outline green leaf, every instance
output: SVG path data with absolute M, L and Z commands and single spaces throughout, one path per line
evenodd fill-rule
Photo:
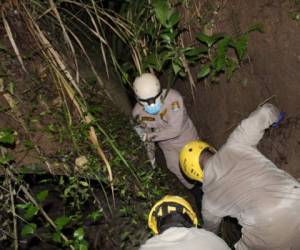
M 28 140 L 24 140 L 23 143 L 24 146 L 28 149 L 33 149 L 34 147 L 34 145 L 32 141 Z
M 88 246 L 87 243 L 83 243 L 79 244 L 79 250 L 88 250 Z
M 26 203 L 24 204 L 17 204 L 16 207 L 22 209 L 26 209 L 30 204 L 31 203 Z
M 45 200 L 48 196 L 48 190 L 44 190 L 40 192 L 36 195 L 38 201 L 41 202 L 45 201 Z
M 92 219 L 94 222 L 100 219 L 103 215 L 103 210 L 97 210 L 95 211 L 90 214 L 89 215 L 88 217 Z
M 186 76 L 186 72 L 182 70 L 180 71 L 179 71 L 178 75 L 183 78 L 187 77 Z
M 187 47 L 189 48 L 185 48 L 183 51 L 184 55 L 187 57 L 193 57 L 205 54 L 207 54 L 208 50 L 207 48 L 199 48 Z
M 84 234 L 84 229 L 81 227 L 79 228 L 76 230 L 75 230 L 73 235 L 74 237 L 75 238 L 79 240 L 83 240 L 85 233 Z
M 241 61 L 242 61 L 246 53 L 248 45 L 248 34 L 246 33 L 242 35 L 235 40 L 231 40 L 229 45 L 236 51 L 237 56 L 240 62 Z
M 56 132 L 56 129 L 54 124 L 52 123 L 47 126 L 48 131 L 53 133 Z
M 68 197 L 71 192 L 77 188 L 77 185 L 73 184 L 68 186 L 67 187 L 64 191 L 64 197 Z
M 34 205 L 30 203 L 28 207 L 26 208 L 24 216 L 25 219 L 28 220 L 32 219 L 37 213 L 38 212 L 38 208 Z
M 161 33 L 160 36 L 163 41 L 167 43 L 171 43 L 171 42 L 175 41 L 176 35 L 175 33 L 167 32 L 163 32 L 165 33 Z
M 167 61 L 173 58 L 174 57 L 176 52 L 174 51 L 165 51 L 161 53 L 160 52 L 160 57 L 163 65 L 166 61 Z
M 157 70 L 158 71 L 160 71 L 162 66 L 162 64 L 160 60 L 161 60 L 156 53 L 151 53 L 153 54 L 150 54 L 146 57 L 143 59 L 143 67 L 147 69 L 148 68 L 153 68 Z
M 146 196 L 144 192 L 140 191 L 138 191 L 138 197 L 145 198 L 146 198 Z
M 80 184 L 85 187 L 88 187 L 89 185 L 87 182 L 83 181 L 79 181 Z
M 129 231 L 124 231 L 121 235 L 121 240 L 124 241 L 129 237 L 130 233 Z
M 156 65 L 157 63 L 157 55 L 156 53 L 152 53 L 150 54 L 144 58 L 144 62 L 150 65 Z
M 173 13 L 172 14 L 168 20 L 167 25 L 168 28 L 172 28 L 174 26 L 179 22 L 180 18 L 180 13 L 177 11 Z
M 0 131 L 0 144 L 6 144 L 13 145 L 15 143 L 16 139 L 15 134 L 14 136 L 14 131 L 10 129 L 6 128 L 1 128 Z
M 224 38 L 224 35 L 220 34 L 216 34 L 216 35 L 209 36 L 201 32 L 199 32 L 196 36 L 197 39 L 201 42 L 206 44 L 209 48 L 221 39 Z
M 13 159 L 13 157 L 11 155 L 7 154 L 1 157 L 0 158 L 0 164 L 2 165 L 6 165 L 10 163 Z
M 237 68 L 238 67 L 238 63 L 232 59 L 228 58 L 227 57 L 226 64 L 226 70 L 225 70 L 227 78 L 230 79 L 232 76 L 234 72 Z
M 207 64 L 203 66 L 198 73 L 197 76 L 198 79 L 205 78 L 210 72 L 211 71 L 210 67 L 211 65 L 209 64 Z
M 180 62 L 181 61 L 175 60 L 177 61 L 172 61 L 172 67 L 175 75 L 179 74 L 177 73 L 181 71 L 183 67 Z
M 229 47 L 229 45 L 231 40 L 229 37 L 225 37 L 220 41 L 218 42 L 218 46 L 216 50 L 216 55 L 213 62 L 213 65 L 216 71 L 216 73 L 221 72 L 219 71 L 224 70 L 226 63 L 226 54 Z
M 55 232 L 52 237 L 52 238 L 54 241 L 59 243 L 60 241 L 61 243 L 61 236 L 59 232 Z
M 207 35 L 201 32 L 199 32 L 196 36 L 197 40 L 198 40 L 203 43 L 208 44 L 206 45 L 210 44 L 211 38 Z
M 87 241 L 83 240 L 77 240 L 79 239 L 75 240 L 75 244 L 74 246 L 76 250 L 88 250 L 88 245 L 89 245 Z
M 246 30 L 245 34 L 256 31 L 263 33 L 264 31 L 264 27 L 262 23 L 257 23 L 249 27 L 247 31 Z
M 14 95 L 15 85 L 13 82 L 9 82 L 8 87 L 8 92 L 12 95 Z
M 31 224 L 28 224 L 22 228 L 21 235 L 24 237 L 31 234 L 34 234 L 37 228 L 37 225 L 33 223 L 29 223 Z
M 289 17 L 296 21 L 300 21 L 300 12 L 294 11 L 295 12 L 290 12 L 289 15 Z
M 153 3 L 153 4 L 155 15 L 160 24 L 166 27 L 167 25 L 167 23 L 166 23 L 169 11 L 168 1 L 162 0 L 154 0 Z
M 59 185 L 64 185 L 65 182 L 63 176 L 60 176 L 59 183 Z
M 64 228 L 64 226 L 68 224 L 71 220 L 69 217 L 65 216 L 60 216 L 62 217 L 57 218 L 54 222 L 57 227 L 58 230 L 60 230 Z

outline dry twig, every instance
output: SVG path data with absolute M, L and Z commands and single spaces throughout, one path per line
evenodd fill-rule
M 27 71 L 24 65 L 23 60 L 20 54 L 19 50 L 13 37 L 13 36 L 12 32 L 5 15 L 3 10 L 1 13 L 4 26 L 4 27 L 9 38 L 11 44 L 18 59 L 25 73 L 27 73 Z

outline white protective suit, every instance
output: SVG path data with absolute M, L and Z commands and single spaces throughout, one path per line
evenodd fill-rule
M 222 218 L 226 216 L 237 218 L 242 228 L 242 237 L 235 245 L 235 249 L 240 250 L 300 250 L 300 183 L 286 172 L 277 168 L 274 164 L 257 150 L 256 146 L 264 134 L 264 130 L 277 121 L 279 114 L 277 108 L 270 104 L 266 104 L 256 110 L 235 129 L 229 137 L 227 141 L 216 154 L 207 160 L 204 167 L 204 172 L 202 213 L 204 221 L 203 228 L 216 232 Z
M 173 227 L 168 229 L 161 234 L 153 237 L 146 241 L 147 242 L 138 249 L 141 250 L 230 250 L 230 249 L 223 240 L 214 234 L 210 232 L 203 229 L 193 228 L 177 227 Z
M 179 161 L 179 153 L 182 147 L 189 141 L 199 139 L 196 129 L 194 126 L 192 121 L 189 117 L 185 108 L 182 96 L 175 89 L 171 89 L 167 92 L 165 88 L 162 93 L 164 99 L 162 103 L 161 110 L 158 114 L 152 115 L 145 112 L 144 108 L 141 104 L 137 103 L 134 108 L 132 114 L 134 119 L 147 129 L 153 130 L 154 132 L 148 133 L 148 137 L 154 142 L 158 142 L 159 147 L 162 149 L 165 157 L 167 166 L 170 171 L 175 174 L 182 184 L 189 189 L 193 187 L 193 186 L 183 175 L 180 170 Z

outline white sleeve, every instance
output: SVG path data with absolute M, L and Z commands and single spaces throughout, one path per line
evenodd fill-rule
M 275 122 L 276 122 L 279 116 L 279 111 L 274 105 L 267 103 L 260 107 L 250 114 L 248 118 L 244 119 L 238 127 L 232 132 L 227 141 L 229 143 L 239 143 L 244 144 L 250 146 L 256 146 L 263 136 L 265 130 L 269 127 Z
M 202 208 L 203 224 L 203 228 L 209 231 L 213 232 L 217 234 L 219 229 L 220 224 L 222 219 L 222 217 L 219 217 L 213 214 L 208 210 L 204 208 Z

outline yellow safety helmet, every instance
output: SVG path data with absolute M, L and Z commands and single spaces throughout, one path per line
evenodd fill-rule
M 193 210 L 191 206 L 188 201 L 187 201 L 181 197 L 178 196 L 166 195 L 155 204 L 152 208 L 149 214 L 148 219 L 148 225 L 150 229 L 155 233 L 153 234 L 157 234 L 159 233 L 157 225 L 158 217 L 162 217 L 172 213 L 173 212 L 179 212 L 183 214 L 187 214 L 190 219 L 195 226 L 198 224 L 198 221 L 196 213 Z
M 196 181 L 203 182 L 204 175 L 203 170 L 203 169 L 200 165 L 200 156 L 203 151 L 208 148 L 209 149 L 213 152 L 217 151 L 204 141 L 196 140 L 188 143 L 181 149 L 179 159 L 181 168 L 184 174 L 191 179 Z

